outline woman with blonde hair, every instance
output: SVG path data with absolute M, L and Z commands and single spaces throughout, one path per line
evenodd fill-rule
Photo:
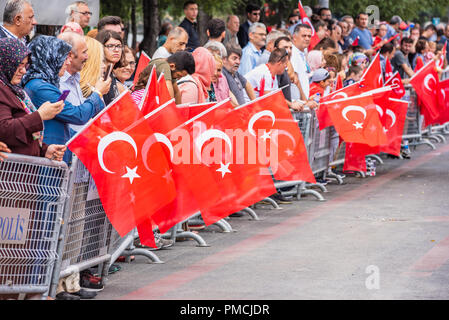
M 83 95 L 85 98 L 89 97 L 92 93 L 93 86 L 97 83 L 98 79 L 103 75 L 105 67 L 104 62 L 104 52 L 103 45 L 98 41 L 90 37 L 86 36 L 85 38 L 88 49 L 89 56 L 83 68 L 80 73 L 81 74 L 80 85 Z

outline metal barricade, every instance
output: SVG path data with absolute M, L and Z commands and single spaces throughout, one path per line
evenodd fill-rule
M 56 290 L 59 280 L 97 265 L 100 276 L 107 273 L 108 268 L 121 254 L 128 255 L 134 254 L 133 242 L 137 235 L 135 229 L 122 239 L 112 226 L 107 217 L 90 173 L 80 161 L 75 157 L 70 172 L 68 191 L 69 197 L 66 202 L 64 213 L 64 224 L 61 230 L 61 237 L 58 247 L 59 260 L 56 265 L 50 293 L 53 298 L 56 294 Z M 161 261 L 152 253 L 145 249 L 145 255 L 152 258 L 156 263 Z
M 0 163 L 0 294 L 42 294 L 42 298 L 46 298 L 50 289 L 52 273 L 56 262 L 58 260 L 57 247 L 65 201 L 67 197 L 68 169 L 65 163 L 52 161 L 48 159 L 12 154 L 8 154 L 8 159 Z
M 424 118 L 420 113 L 420 109 L 418 105 L 416 93 L 411 85 L 406 85 L 405 88 L 406 93 L 403 99 L 409 102 L 408 110 L 404 127 L 403 141 L 407 141 L 410 146 L 416 146 L 424 144 L 430 146 L 434 151 L 436 148 L 427 138 L 423 137 L 423 130 L 422 130 Z
M 292 112 L 292 115 L 295 121 L 297 122 L 303 137 L 303 138 L 308 155 L 309 163 L 312 163 L 313 159 L 314 143 L 314 130 L 315 124 L 314 117 L 314 113 L 307 111 L 301 112 Z M 310 185 L 303 181 L 275 181 L 275 186 L 277 190 L 280 190 L 280 193 L 285 196 L 296 196 L 298 200 L 304 195 L 312 195 L 316 197 L 319 201 L 325 201 L 322 195 L 318 192 L 314 190 L 309 189 Z M 289 189 L 285 191 L 281 189 Z

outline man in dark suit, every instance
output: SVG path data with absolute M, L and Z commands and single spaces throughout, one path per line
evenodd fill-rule
M 21 40 L 25 43 L 26 42 L 26 38 L 32 31 L 37 23 L 35 19 L 34 12 L 31 3 L 25 0 L 8 0 L 5 5 L 3 17 L 3 24 L 0 28 L 0 38 L 15 38 Z
M 248 32 L 249 28 L 253 23 L 258 22 L 259 22 L 260 18 L 261 11 L 259 6 L 249 3 L 246 8 L 247 20 L 247 21 L 241 25 L 237 35 L 240 46 L 243 48 L 248 44 L 249 40 L 249 36 Z

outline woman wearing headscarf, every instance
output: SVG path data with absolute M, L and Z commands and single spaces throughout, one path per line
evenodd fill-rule
M 67 147 L 59 145 L 48 145 L 43 142 L 43 135 L 44 125 L 43 121 L 53 119 L 63 109 L 64 105 L 63 101 L 56 103 L 43 102 L 41 107 L 38 111 L 20 85 L 22 78 L 25 73 L 28 65 L 30 52 L 26 46 L 20 41 L 16 39 L 4 38 L 0 40 L 0 140 L 4 142 L 8 147 L 2 151 L 8 151 L 18 154 L 48 158 L 61 161 Z
M 31 52 L 31 59 L 32 63 L 28 72 L 23 78 L 23 82 L 25 85 L 25 90 L 33 103 L 37 108 L 41 107 L 45 101 L 55 102 L 59 100 L 61 93 L 59 86 L 60 77 L 64 74 L 70 61 L 68 55 L 71 50 L 71 46 L 64 41 L 50 36 L 39 36 L 30 43 L 29 48 Z M 65 144 L 71 137 L 69 125 L 83 125 L 100 112 L 105 106 L 100 92 L 96 91 L 81 105 L 75 106 L 68 102 L 65 102 L 64 110 L 52 120 L 45 121 L 44 142 L 49 143 Z M 64 161 L 69 163 L 71 156 L 69 152 L 64 157 Z
M 212 78 L 216 71 L 216 65 L 215 60 L 212 54 L 208 49 L 199 46 L 192 54 L 195 61 L 195 73 L 187 76 L 179 80 L 178 84 L 181 94 L 182 100 L 182 104 L 197 104 L 210 101 L 209 96 L 209 91 L 211 90 Z

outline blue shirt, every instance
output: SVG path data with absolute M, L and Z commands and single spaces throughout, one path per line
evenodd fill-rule
M 355 27 L 349 36 L 349 37 L 352 41 L 352 42 L 356 40 L 357 37 L 359 37 L 359 46 L 360 46 L 365 49 L 370 49 L 373 43 L 373 38 L 371 32 L 367 29 L 362 30 L 357 27 Z
M 69 126 L 69 124 L 81 125 L 85 124 L 105 107 L 104 102 L 97 93 L 93 93 L 83 104 L 75 106 L 66 100 L 64 108 L 54 119 L 50 120 L 44 121 L 44 142 L 49 145 L 54 144 L 64 145 L 71 137 Z M 44 103 L 48 101 L 52 102 L 56 102 L 61 94 L 60 89 L 53 85 L 40 79 L 34 79 L 25 84 L 25 90 L 29 96 L 34 105 L 38 108 Z M 69 164 L 70 162 L 71 154 L 66 152 L 64 156 L 64 161 Z
M 259 60 L 262 55 L 262 51 L 261 50 L 257 50 L 254 45 L 250 42 L 249 42 L 242 51 L 242 55 L 239 68 L 238 71 L 241 75 L 245 75 L 250 71 L 256 67 Z

